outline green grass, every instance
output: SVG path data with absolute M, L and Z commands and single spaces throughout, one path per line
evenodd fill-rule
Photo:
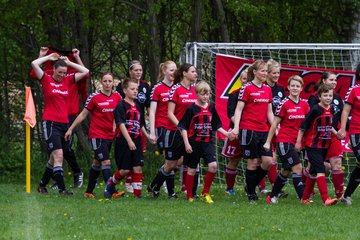
M 75 195 L 71 197 L 60 196 L 50 189 L 49 195 L 41 195 L 36 192 L 34 184 L 30 194 L 25 193 L 25 187 L 21 185 L 7 184 L 0 184 L 0 206 L 1 218 L 0 227 L 1 231 L 0 239 L 135 239 L 301 239 L 359 239 L 360 232 L 357 219 L 360 213 L 360 195 L 356 192 L 353 196 L 354 202 L 352 206 L 346 206 L 341 203 L 330 207 L 324 207 L 317 193 L 312 206 L 300 205 L 291 186 L 287 186 L 286 190 L 290 192 L 290 196 L 285 199 L 281 199 L 277 205 L 269 205 L 265 203 L 265 198 L 261 197 L 257 205 L 248 204 L 242 188 L 237 189 L 238 196 L 233 197 L 225 196 L 223 187 L 217 186 L 212 187 L 215 204 L 209 205 L 200 201 L 189 203 L 184 200 L 184 194 L 177 200 L 167 200 L 164 193 L 159 199 L 152 199 L 145 193 L 143 199 L 135 199 L 129 196 L 105 202 L 102 198 L 103 187 L 96 188 L 98 199 L 84 199 L 82 195 L 85 188 L 74 190 Z M 333 195 L 332 188 L 329 193 Z

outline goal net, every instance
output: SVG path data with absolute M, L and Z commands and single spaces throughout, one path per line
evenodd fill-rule
M 336 70 L 355 71 L 357 65 L 360 61 L 360 44 L 289 44 L 278 43 L 274 44 L 270 43 L 204 43 L 192 42 L 185 45 L 180 56 L 180 63 L 190 63 L 197 67 L 199 75 L 198 79 L 204 80 L 211 84 L 213 89 L 216 89 L 215 81 L 216 65 L 216 56 L 221 55 L 227 55 L 251 60 L 262 59 L 264 60 L 273 59 L 277 61 L 282 65 L 287 65 L 303 67 Z M 225 184 L 225 168 L 228 160 L 220 155 L 223 144 L 222 139 L 216 139 L 217 155 L 219 166 L 215 182 Z M 355 165 L 355 159 L 352 154 L 344 152 L 343 169 L 345 173 L 345 183 L 346 185 L 350 173 Z M 240 161 L 238 171 L 237 183 L 242 184 L 244 180 L 246 165 L 246 161 Z M 203 176 L 204 166 L 200 166 L 202 171 Z M 331 182 L 331 176 L 327 179 Z M 278 162 L 278 168 L 281 166 Z

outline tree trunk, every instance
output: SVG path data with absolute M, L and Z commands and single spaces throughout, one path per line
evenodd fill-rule
M 160 44 L 158 34 L 158 26 L 156 14 L 151 8 L 154 4 L 154 0 L 149 0 L 147 1 L 148 7 L 148 12 L 149 14 L 148 19 L 149 27 L 148 31 L 149 31 L 150 40 L 148 43 L 148 52 L 149 68 L 149 72 L 151 83 L 152 86 L 156 82 L 160 60 L 160 47 L 159 49 Z
M 198 41 L 200 42 L 202 40 L 201 35 L 201 23 L 202 11 L 203 5 L 202 7 L 202 2 L 198 0 L 193 0 L 192 3 L 192 8 L 191 27 L 190 40 L 193 41 Z
M 220 26 L 221 38 L 223 42 L 229 42 L 230 40 L 227 24 L 225 16 L 225 13 L 222 2 L 221 0 L 212 0 L 214 9 L 216 13 L 218 20 L 218 21 L 220 24 Z

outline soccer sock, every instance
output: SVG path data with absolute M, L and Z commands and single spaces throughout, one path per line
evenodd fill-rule
M 143 177 L 142 173 L 135 173 L 133 172 L 132 176 L 133 184 L 132 182 L 134 191 L 133 193 L 135 197 L 137 197 L 141 196 L 142 192 L 142 183 Z
M 105 184 L 106 184 L 108 180 L 111 176 L 112 175 L 111 172 L 111 165 L 102 165 L 101 168 L 103 176 L 103 177 Z
M 352 172 L 350 176 L 350 178 L 347 187 L 345 191 L 344 196 L 345 197 L 351 196 L 358 186 L 360 181 L 360 170 L 359 166 L 356 166 Z
M 210 188 L 211 186 L 216 173 L 214 173 L 207 171 L 204 179 L 204 186 L 202 192 L 202 194 L 208 194 L 210 192 Z
M 101 167 L 100 166 L 92 165 L 91 169 L 90 167 L 89 176 L 88 184 L 87 186 L 86 193 L 93 193 L 93 191 L 95 187 L 99 176 L 101 171 Z
M 228 190 L 233 189 L 235 182 L 237 171 L 238 170 L 234 169 L 226 168 L 225 172 L 226 186 L 227 184 L 226 190 Z
M 184 191 L 186 190 L 186 176 L 188 175 L 187 172 L 187 166 L 183 165 L 182 178 L 182 186 L 181 190 Z
M 166 186 L 168 191 L 168 195 L 171 196 L 175 193 L 174 189 L 175 185 L 175 174 L 173 170 L 166 178 L 165 180 L 166 182 Z
M 246 179 L 246 183 L 247 193 L 249 195 L 256 195 L 255 189 L 257 184 L 257 170 L 252 170 L 246 169 L 245 175 Z
M 124 180 L 124 175 L 123 177 L 120 173 L 120 170 L 116 170 L 118 171 L 115 171 L 114 175 L 113 173 L 112 181 L 114 184 L 115 185 L 121 181 L 123 178 Z
M 344 174 L 343 170 L 335 170 L 333 171 L 332 172 L 332 181 L 334 186 L 336 197 L 339 198 L 341 197 L 343 193 L 344 179 Z
M 272 189 L 272 192 L 270 194 L 271 197 L 277 196 L 286 183 L 287 182 L 287 178 L 280 173 L 279 173 L 278 177 L 277 177 Z
M 45 169 L 45 170 L 41 179 L 39 185 L 43 187 L 47 187 L 46 186 L 49 182 L 51 178 L 53 175 L 53 166 L 49 163 L 47 163 Z
M 186 181 L 187 181 L 185 185 L 187 189 L 186 196 L 187 199 L 193 198 L 193 192 L 192 192 L 194 181 L 194 175 L 189 175 L 186 177 Z
M 130 170 L 130 171 L 126 178 L 126 184 L 132 184 L 133 180 L 132 179 L 133 174 L 133 170 Z
M 316 180 L 321 197 L 324 203 L 329 197 L 328 194 L 328 189 L 325 176 L 318 176 L 316 179 Z
M 159 170 L 157 174 L 154 178 L 150 185 L 151 188 L 155 191 L 159 191 L 161 186 L 162 186 L 168 175 L 164 172 L 163 165 Z
M 274 184 L 276 180 L 278 175 L 277 168 L 277 163 L 272 163 L 274 164 L 271 164 L 270 168 L 267 173 L 269 182 L 273 185 Z
M 309 176 L 308 178 L 307 176 L 305 187 L 303 193 L 302 199 L 305 200 L 309 199 L 310 198 L 310 194 L 313 192 L 315 183 L 316 183 L 316 178 L 315 178 L 311 176 Z
M 194 176 L 194 182 L 192 190 L 193 194 L 193 196 L 197 195 L 197 190 L 199 182 L 199 179 L 200 173 L 197 169 L 196 172 Z
M 265 178 L 263 178 L 258 185 L 259 190 L 261 191 L 266 188 L 266 185 Z
M 77 162 L 75 152 L 70 147 L 66 147 L 64 150 L 64 157 L 71 169 L 74 174 L 82 172 Z
M 298 197 L 300 199 L 302 198 L 304 190 L 304 185 L 302 181 L 302 174 L 298 173 L 293 173 L 292 176 L 293 184 Z
M 64 172 L 62 166 L 57 166 L 53 168 L 53 175 L 56 182 L 58 186 L 59 191 L 62 191 L 66 189 L 64 181 Z
M 259 166 L 256 171 L 257 177 L 255 184 L 255 186 L 259 184 L 264 177 L 268 174 L 268 171 L 261 168 L 263 167 Z

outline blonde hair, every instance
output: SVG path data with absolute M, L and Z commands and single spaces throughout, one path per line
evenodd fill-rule
M 254 80 L 255 76 L 254 74 L 254 70 L 258 70 L 262 65 L 266 65 L 266 62 L 262 60 L 256 60 L 254 63 L 247 68 L 248 69 L 248 73 L 247 82 L 249 82 L 253 80 Z
M 296 81 L 300 83 L 302 87 L 304 83 L 302 78 L 300 76 L 296 75 L 292 75 L 288 80 L 288 84 L 286 85 L 290 86 L 290 82 L 292 81 Z
M 208 83 L 204 81 L 202 81 L 198 82 L 195 86 L 195 90 L 196 94 L 205 93 L 205 94 L 207 93 L 211 93 L 211 89 L 209 84 Z
M 281 67 L 280 64 L 276 61 L 272 59 L 270 59 L 266 62 L 267 66 L 267 72 L 269 73 L 271 72 L 273 68 L 279 68 Z
M 159 67 L 159 71 L 157 79 L 157 82 L 159 82 L 163 80 L 165 76 L 164 73 L 164 72 L 167 68 L 169 65 L 174 64 L 176 65 L 175 62 L 174 62 L 170 60 L 166 61 L 165 62 L 160 64 Z

